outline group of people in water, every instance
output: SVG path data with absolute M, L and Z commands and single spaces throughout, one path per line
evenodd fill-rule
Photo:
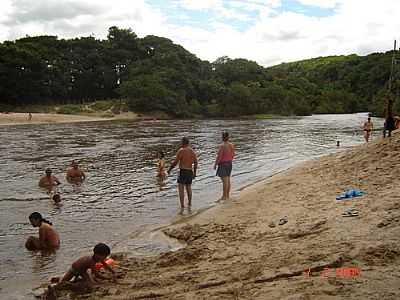
M 165 156 L 163 152 L 159 152 L 159 158 L 157 168 L 157 177 L 163 182 L 177 165 L 179 169 L 177 180 L 180 205 L 182 211 L 185 206 L 185 190 L 187 195 L 187 202 L 189 209 L 192 204 L 192 181 L 196 178 L 198 166 L 197 155 L 190 145 L 188 137 L 183 137 L 181 141 L 180 147 L 176 154 L 175 158 L 167 170 L 166 167 Z M 60 282 L 66 282 L 76 277 L 79 277 L 88 283 L 94 283 L 96 278 L 104 279 L 95 268 L 95 264 L 99 264 L 112 273 L 112 279 L 115 279 L 115 272 L 107 263 L 107 258 L 111 252 L 110 248 L 106 244 L 100 243 L 95 246 L 93 250 L 93 255 L 81 257 L 73 263 L 71 267 L 61 279 Z M 39 237 L 30 236 L 25 243 L 26 248 L 31 251 L 38 250 L 52 251 L 57 250 L 60 246 L 60 237 L 50 221 L 46 220 L 39 212 L 33 212 L 29 217 L 30 224 L 39 229 Z M 230 197 L 231 185 L 230 178 L 232 170 L 232 164 L 235 154 L 235 147 L 229 140 L 229 134 L 226 132 L 222 132 L 222 142 L 218 148 L 218 153 L 214 165 L 216 171 L 216 175 L 220 177 L 223 185 L 223 190 L 221 200 L 228 200 Z M 57 177 L 53 175 L 51 168 L 46 168 L 44 176 L 39 179 L 39 186 L 47 191 L 53 201 L 57 204 L 61 202 L 61 196 L 57 189 L 61 182 Z M 69 183 L 75 184 L 82 183 L 86 178 L 85 173 L 79 168 L 79 164 L 74 160 L 66 173 L 66 178 Z

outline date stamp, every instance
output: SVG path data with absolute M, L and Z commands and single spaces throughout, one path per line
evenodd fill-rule
M 361 276 L 361 269 L 357 267 L 348 267 L 334 268 L 330 268 L 326 267 L 320 272 L 319 276 L 323 278 L 333 277 L 340 278 L 355 278 Z M 310 268 L 304 271 L 303 274 L 305 277 L 309 277 L 314 276 Z

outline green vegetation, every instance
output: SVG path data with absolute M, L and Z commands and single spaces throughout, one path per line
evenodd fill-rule
M 92 37 L 85 37 L 66 40 L 51 36 L 25 37 L 14 42 L 8 41 L 0 43 L 0 110 L 8 111 L 22 109 L 34 112 L 46 105 L 57 106 L 57 112 L 73 114 L 100 111 L 110 114 L 130 110 L 137 112 L 161 112 L 177 117 L 190 117 L 194 116 L 219 117 L 278 115 L 307 115 L 313 113 L 350 113 L 362 111 L 371 111 L 382 116 L 385 102 L 392 52 L 376 53 L 363 57 L 355 55 L 317 58 L 265 68 L 252 61 L 222 57 L 213 62 L 203 61 L 180 46 L 165 38 L 154 36 L 138 38 L 132 30 L 110 27 L 106 40 L 98 40 Z M 398 100 L 395 104 L 395 111 L 400 111 L 400 104 Z M 128 99 L 121 102 L 118 98 Z M 396 78 L 395 87 L 399 85 Z

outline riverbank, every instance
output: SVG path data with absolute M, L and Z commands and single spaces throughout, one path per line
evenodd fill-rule
M 55 113 L 32 113 L 32 117 L 30 120 L 28 113 L 0 113 L 0 126 L 12 125 L 27 124 L 40 124 L 63 123 L 90 122 L 106 121 L 113 120 L 135 120 L 139 117 L 133 113 L 123 113 L 118 115 L 112 116 L 101 116 L 100 114 L 82 115 L 59 114 Z
M 400 299 L 400 233 L 400 181 L 398 172 L 400 165 L 400 134 L 396 131 L 391 139 L 381 140 L 307 162 L 244 190 L 238 199 L 226 202 L 191 219 L 163 230 L 165 234 L 187 243 L 186 248 L 149 258 L 129 258 L 124 263 L 125 277 L 116 285 L 103 285 L 89 295 L 83 295 L 82 299 L 285 299 Z M 359 188 L 367 192 L 364 196 L 342 201 L 334 200 L 337 195 L 350 188 Z M 359 211 L 359 216 L 343 217 L 343 212 L 352 207 Z M 287 223 L 279 226 L 279 220 L 287 218 Z

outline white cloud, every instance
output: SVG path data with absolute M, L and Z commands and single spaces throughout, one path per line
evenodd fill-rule
M 181 4 L 183 8 L 194 10 L 200 10 L 215 9 L 223 6 L 223 4 L 222 0 L 182 0 Z
M 338 4 L 342 2 L 341 0 L 298 0 L 298 2 L 304 5 L 315 6 L 325 8 L 333 8 Z

